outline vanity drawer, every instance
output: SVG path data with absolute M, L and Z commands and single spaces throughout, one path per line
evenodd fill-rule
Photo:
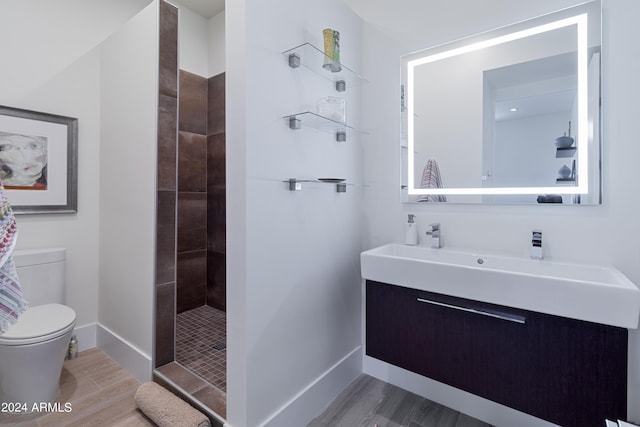
M 458 298 L 371 281 L 366 282 L 366 353 L 370 356 L 518 410 L 563 426 L 601 426 L 606 418 L 626 418 L 627 368 L 627 333 L 625 329 Z

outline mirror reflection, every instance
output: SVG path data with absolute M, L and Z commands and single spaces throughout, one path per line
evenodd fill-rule
M 404 56 L 402 60 L 403 90 L 403 148 L 407 201 L 425 202 L 546 203 L 581 204 L 597 204 L 601 202 L 600 169 L 600 2 L 591 3 L 500 29 L 466 40 Z

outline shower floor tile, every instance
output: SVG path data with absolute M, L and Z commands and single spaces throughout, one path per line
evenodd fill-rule
M 176 325 L 176 361 L 186 368 L 204 379 L 222 391 L 226 392 L 226 312 L 206 305 L 177 314 Z

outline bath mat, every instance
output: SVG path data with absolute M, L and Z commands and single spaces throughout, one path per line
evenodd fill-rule
M 139 409 L 159 427 L 210 427 L 211 423 L 206 416 L 172 393 L 161 386 L 153 382 L 148 382 L 141 385 L 137 390 L 134 398 Z

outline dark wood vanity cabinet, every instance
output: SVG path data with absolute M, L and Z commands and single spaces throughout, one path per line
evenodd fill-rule
M 603 427 L 605 419 L 625 419 L 627 399 L 627 330 L 625 329 L 458 298 L 367 280 L 366 293 L 366 354 L 378 359 L 562 426 Z

